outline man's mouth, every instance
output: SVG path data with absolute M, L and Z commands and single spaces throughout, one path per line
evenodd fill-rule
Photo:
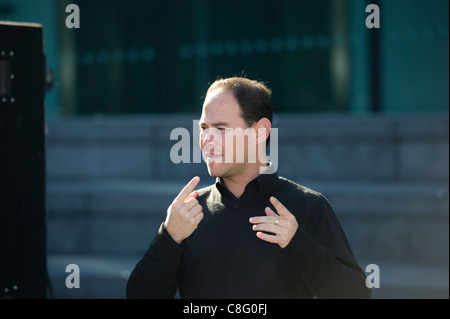
M 222 154 L 217 155 L 215 154 L 206 154 L 205 156 L 207 164 L 208 163 L 213 163 L 211 162 L 221 163 L 222 159 Z
M 217 162 L 222 161 L 222 155 L 224 155 L 220 152 L 215 151 L 213 147 L 210 147 L 206 146 L 203 151 L 203 154 L 205 159 L 207 163 Z

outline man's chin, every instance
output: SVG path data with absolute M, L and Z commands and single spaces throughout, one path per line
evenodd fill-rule
M 221 163 L 217 163 L 213 162 L 211 163 L 207 163 L 207 168 L 208 172 L 211 177 L 221 177 L 224 175 Z

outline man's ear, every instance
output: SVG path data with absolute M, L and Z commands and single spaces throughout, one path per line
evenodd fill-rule
M 254 128 L 256 129 L 257 137 L 256 141 L 258 145 L 261 144 L 266 141 L 270 133 L 271 127 L 271 122 L 266 118 L 261 118 L 259 121 L 254 124 Z

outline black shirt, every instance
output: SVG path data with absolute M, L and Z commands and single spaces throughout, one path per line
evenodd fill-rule
M 127 298 L 173 298 L 178 290 L 182 298 L 311 298 L 315 296 L 319 298 L 370 298 L 370 291 L 365 284 L 365 274 L 356 262 L 344 232 L 328 201 L 321 194 L 274 174 L 261 174 L 247 186 L 239 200 L 228 189 L 219 177 L 215 184 L 199 190 L 198 200 L 203 209 L 204 217 L 192 235 L 181 244 L 176 243 L 169 235 L 163 223 L 150 246 L 131 274 L 127 286 Z M 285 248 L 259 239 L 248 218 L 265 215 L 264 209 L 268 206 L 273 208 L 268 199 L 274 195 L 296 218 L 298 225 L 297 232 Z

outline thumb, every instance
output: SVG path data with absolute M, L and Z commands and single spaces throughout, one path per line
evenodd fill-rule
M 191 198 L 196 198 L 198 196 L 198 192 L 196 191 L 194 191 L 188 195 L 184 201 L 185 202 Z

